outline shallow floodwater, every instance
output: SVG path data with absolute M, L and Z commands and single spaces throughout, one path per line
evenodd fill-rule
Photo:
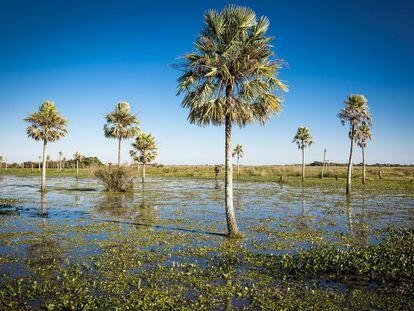
M 105 194 L 103 186 L 93 179 L 82 179 L 78 181 L 72 178 L 49 178 L 47 184 L 48 193 L 41 195 L 38 190 L 39 179 L 30 177 L 0 176 L 0 198 L 20 198 L 16 209 L 1 209 L 0 232 L 21 231 L 33 230 L 37 222 L 46 221 L 50 224 L 75 224 L 81 220 L 90 223 L 110 221 L 120 222 L 124 226 L 153 226 L 157 230 L 191 232 L 219 237 L 226 232 L 225 214 L 223 205 L 224 183 L 207 180 L 149 178 L 143 187 L 139 184 L 135 194 Z M 234 186 L 234 204 L 240 229 L 246 236 L 247 243 L 264 244 L 274 239 L 289 237 L 289 233 L 298 233 L 312 232 L 314 236 L 330 241 L 335 241 L 344 237 L 358 238 L 360 243 L 375 243 L 378 237 L 375 233 L 381 228 L 413 225 L 414 220 L 413 197 L 404 195 L 370 195 L 356 194 L 348 199 L 342 194 L 310 187 L 301 188 L 284 186 L 278 183 L 244 182 Z M 295 243 L 295 247 L 307 247 L 311 243 Z M 288 251 L 291 249 L 275 250 L 264 247 L 265 251 Z

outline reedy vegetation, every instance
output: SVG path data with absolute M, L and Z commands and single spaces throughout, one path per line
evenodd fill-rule
M 295 142 L 300 150 L 302 151 L 302 181 L 306 180 L 305 179 L 305 148 L 309 147 L 310 146 L 314 143 L 313 139 L 307 127 L 302 126 L 298 128 L 297 133 L 296 133 L 292 142 Z
M 231 128 L 234 124 L 244 128 L 248 123 L 257 121 L 263 124 L 272 116 L 281 112 L 282 98 L 277 92 L 286 91 L 287 87 L 276 77 L 281 67 L 281 62 L 274 58 L 270 43 L 272 38 L 266 36 L 270 21 L 265 17 L 257 18 L 254 12 L 249 8 L 234 6 L 226 6 L 222 11 L 210 10 L 204 14 L 204 26 L 194 45 L 195 51 L 183 56 L 183 63 L 176 65 L 183 72 L 178 81 L 178 94 L 185 94 L 182 102 L 182 106 L 189 109 L 188 121 L 202 126 L 211 125 L 225 125 L 225 205 L 229 236 L 238 236 L 239 232 L 233 208 Z
M 43 141 L 43 163 L 42 168 L 41 191 L 45 191 L 46 177 L 46 151 L 47 143 L 56 141 L 63 137 L 67 134 L 67 120 L 60 116 L 60 115 L 53 101 L 44 101 L 38 111 L 30 114 L 24 121 L 30 124 L 26 129 L 27 136 L 37 141 Z

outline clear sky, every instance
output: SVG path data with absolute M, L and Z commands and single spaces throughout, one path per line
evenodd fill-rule
M 23 119 L 29 112 L 35 111 L 43 100 L 54 100 L 61 114 L 69 119 L 69 136 L 49 146 L 49 154 L 55 159 L 60 150 L 69 158 L 77 151 L 89 156 L 95 155 L 105 162 L 115 162 L 117 143 L 103 137 L 104 116 L 120 100 L 128 101 L 141 120 L 141 128 L 155 135 L 159 148 L 159 162 L 166 164 L 202 164 L 224 163 L 224 127 L 198 127 L 187 122 L 187 111 L 180 106 L 181 98 L 176 97 L 176 82 L 179 72 L 169 67 L 181 55 L 192 50 L 192 44 L 203 25 L 203 12 L 209 8 L 222 9 L 227 1 L 112 1 L 0 0 L 0 154 L 7 155 L 9 161 L 35 160 L 41 153 L 41 143 L 36 143 L 26 137 Z M 369 143 L 366 154 L 367 162 L 414 163 L 414 141 L 412 137 L 414 126 L 414 0 L 372 1 L 234 1 L 230 3 L 250 6 L 259 16 L 266 15 L 271 21 L 269 35 L 275 36 L 274 49 L 278 57 L 284 59 L 290 66 L 281 70 L 280 77 L 291 87 L 285 99 L 283 112 L 263 127 L 256 124 L 234 130 L 233 143 L 244 145 L 245 157 L 242 162 L 248 164 L 286 164 L 300 162 L 300 154 L 292 140 L 298 125 L 308 126 L 316 141 L 307 154 L 307 161 L 321 160 L 325 147 L 329 161 L 346 162 L 349 146 L 346 128 L 342 127 L 336 115 L 343 105 L 343 101 L 349 93 L 364 93 L 374 117 L 373 141 Z M 123 144 L 123 159 L 128 160 L 129 142 Z M 358 149 L 355 160 L 359 163 L 361 156 Z

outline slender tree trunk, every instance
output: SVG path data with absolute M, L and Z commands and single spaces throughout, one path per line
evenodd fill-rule
M 325 164 L 326 160 L 326 149 L 324 149 L 323 165 L 322 166 L 321 179 L 325 178 L 324 177 Z
M 119 137 L 118 146 L 118 170 L 120 169 L 121 161 L 121 140 Z
M 362 183 L 365 184 L 366 175 L 365 164 L 365 149 L 364 147 L 360 148 L 362 149 L 362 159 L 363 163 L 362 172 Z
M 350 151 L 348 165 L 347 175 L 346 194 L 350 194 L 351 192 L 352 173 L 352 164 L 353 152 L 354 140 L 353 135 L 350 140 Z M 353 129 L 350 130 L 353 132 Z
M 39 160 L 38 162 L 38 170 L 40 173 L 41 169 L 41 164 Z
M 232 157 L 231 134 L 232 125 L 230 117 L 226 117 L 225 124 L 225 202 L 226 216 L 229 236 L 236 236 L 240 234 L 235 216 L 233 204 L 233 174 Z
M 145 181 L 146 169 L 146 163 L 143 163 L 142 166 L 142 183 L 146 182 Z
M 78 181 L 79 171 L 79 162 L 80 161 L 76 160 L 76 178 Z
M 301 150 L 302 148 L 302 183 L 305 179 L 305 156 L 304 149 L 302 146 Z
M 237 156 L 237 176 L 239 180 L 240 175 L 239 160 L 239 156 Z
M 41 191 L 45 191 L 46 179 L 46 152 L 47 144 L 46 140 L 44 140 L 43 149 L 43 161 L 42 168 L 41 185 Z

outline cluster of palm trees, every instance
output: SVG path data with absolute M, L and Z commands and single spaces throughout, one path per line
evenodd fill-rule
M 178 87 L 178 95 L 183 94 L 182 106 L 189 110 L 188 121 L 201 126 L 212 125 L 219 126 L 224 125 L 225 133 L 225 209 L 229 236 L 239 236 L 240 232 L 237 223 L 233 206 L 233 173 L 232 156 L 237 157 L 237 177 L 240 173 L 239 160 L 244 155 L 241 144 L 232 149 L 232 129 L 234 125 L 241 127 L 253 122 L 264 124 L 273 116 L 280 114 L 282 107 L 283 95 L 288 89 L 284 82 L 277 77 L 283 63 L 272 52 L 272 37 L 267 36 L 270 21 L 265 17 L 258 18 L 252 9 L 244 7 L 228 5 L 222 11 L 210 10 L 204 13 L 205 24 L 194 44 L 195 51 L 184 55 L 175 67 L 182 72 L 177 81 Z M 122 101 L 116 105 L 115 110 L 107 115 L 104 130 L 105 137 L 118 140 L 118 168 L 121 164 L 121 140 L 135 138 L 130 154 L 134 161 L 142 164 L 142 182 L 145 178 L 145 165 L 157 157 L 157 149 L 154 136 L 140 132 L 138 118 L 132 113 L 128 103 Z M 364 150 L 367 140 L 372 138 L 370 130 L 371 118 L 364 95 L 350 95 L 345 102 L 345 107 L 338 115 L 342 123 L 349 122 L 350 126 L 349 137 L 351 141 L 347 183 L 347 194 L 351 189 L 352 159 L 354 141 Z M 26 133 L 34 139 L 43 142 L 43 165 L 45 161 L 46 144 L 55 141 L 67 134 L 66 126 L 67 121 L 59 115 L 53 102 L 47 101 L 40 106 L 39 111 L 32 114 L 24 120 L 30 123 Z M 299 127 L 294 139 L 302 153 L 302 181 L 305 177 L 305 149 L 314 143 L 308 128 Z M 46 173 L 43 166 L 41 190 L 44 190 Z
M 142 180 L 144 183 L 145 175 L 145 164 L 149 163 L 155 159 L 157 155 L 157 149 L 154 137 L 150 134 L 145 134 L 138 128 L 139 122 L 138 118 L 131 112 L 130 105 L 126 102 L 119 102 L 112 113 L 107 114 L 104 129 L 104 135 L 108 138 L 113 138 L 118 140 L 118 169 L 121 165 L 121 141 L 135 137 L 135 141 L 132 145 L 131 153 L 135 162 L 143 164 L 143 175 Z M 23 120 L 30 124 L 26 129 L 27 135 L 37 141 L 43 141 L 42 172 L 40 191 L 45 191 L 46 183 L 46 174 L 47 162 L 50 161 L 50 156 L 46 154 L 47 144 L 58 140 L 67 135 L 67 120 L 60 115 L 54 102 L 50 101 L 46 101 L 41 104 L 38 110 Z M 73 157 L 76 164 L 76 180 L 79 176 L 79 164 L 84 158 L 80 152 L 76 152 Z M 59 151 L 59 171 L 61 168 L 61 160 L 63 153 Z M 39 158 L 39 170 L 40 168 L 40 156 Z

